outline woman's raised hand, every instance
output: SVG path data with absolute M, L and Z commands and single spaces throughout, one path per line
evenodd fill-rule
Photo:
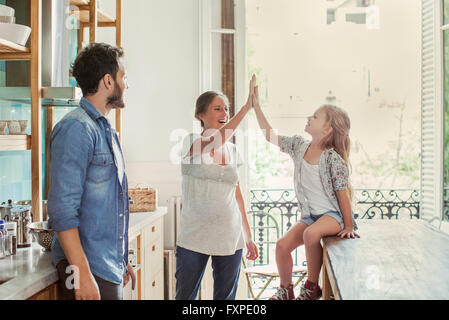
M 254 98 L 253 98 L 255 90 L 256 84 L 256 79 L 255 75 L 253 75 L 250 82 L 249 94 L 248 99 L 246 105 L 249 108 L 247 109 L 251 109 L 255 106 L 253 104 Z

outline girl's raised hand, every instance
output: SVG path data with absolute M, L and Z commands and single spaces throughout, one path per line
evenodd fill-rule
M 253 75 L 250 82 L 250 85 L 248 99 L 246 105 L 247 105 L 249 109 L 252 109 L 254 107 L 253 104 L 253 97 L 256 84 L 256 79 L 255 75 Z
M 259 99 L 259 95 L 258 88 L 257 84 L 254 89 L 254 92 L 252 96 L 253 102 L 253 108 L 260 108 Z
M 346 228 L 341 231 L 341 232 L 337 234 L 337 237 L 339 237 L 343 239 L 346 238 L 351 239 L 360 238 L 360 236 L 355 232 L 353 228 Z

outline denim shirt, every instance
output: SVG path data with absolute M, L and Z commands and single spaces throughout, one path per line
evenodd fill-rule
M 66 115 L 55 127 L 51 135 L 50 186 L 48 204 L 48 211 L 51 227 L 57 232 L 78 228 L 82 246 L 87 258 L 91 273 L 107 281 L 117 284 L 122 283 L 128 259 L 128 241 L 129 207 L 127 178 L 125 173 L 121 185 L 118 175 L 111 139 L 115 139 L 122 153 L 116 132 L 111 128 L 109 121 L 86 99 L 82 98 L 80 102 L 80 107 Z M 56 236 L 52 245 L 52 253 L 53 263 L 55 267 L 62 259 L 66 259 L 64 252 Z

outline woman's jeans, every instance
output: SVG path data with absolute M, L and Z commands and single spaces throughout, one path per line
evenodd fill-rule
M 206 266 L 210 256 L 188 250 L 178 246 L 176 249 L 176 300 L 194 300 L 197 298 L 200 284 L 204 274 Z M 238 250 L 233 256 L 212 256 L 212 264 L 214 284 L 214 289 L 213 300 L 235 300 L 236 293 L 238 285 L 242 255 L 242 250 Z

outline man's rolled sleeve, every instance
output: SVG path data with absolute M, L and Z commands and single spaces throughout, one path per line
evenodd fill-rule
M 84 185 L 88 167 L 93 155 L 94 145 L 93 139 L 89 134 L 85 125 L 81 122 L 77 120 L 68 120 L 63 123 L 58 124 L 55 128 L 51 136 L 50 163 L 50 186 L 48 204 L 48 211 L 52 228 L 57 232 L 61 232 L 79 227 L 79 210 L 84 191 Z

